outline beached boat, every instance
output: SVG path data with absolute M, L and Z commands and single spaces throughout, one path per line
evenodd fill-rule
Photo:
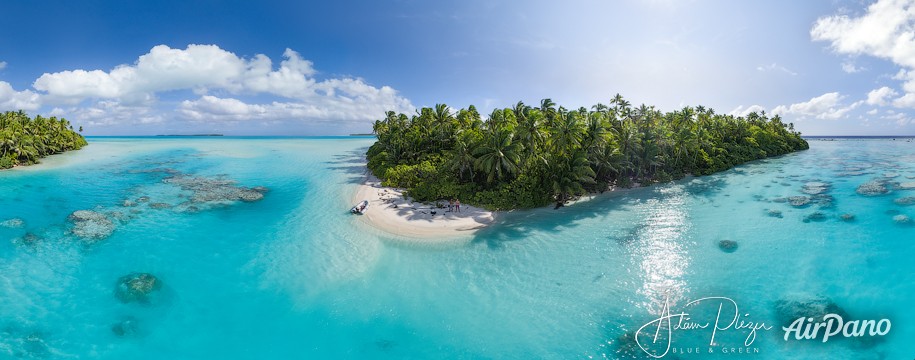
M 363 214 L 366 210 L 368 205 L 368 201 L 367 200 L 363 200 L 363 201 L 356 205 L 352 207 L 351 212 L 353 214 Z

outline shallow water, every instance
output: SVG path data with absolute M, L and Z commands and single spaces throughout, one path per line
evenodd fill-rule
M 758 354 L 723 354 L 721 348 L 740 348 L 748 333 L 738 330 L 719 332 L 712 357 L 786 358 L 911 358 L 915 350 L 915 315 L 907 311 L 914 294 L 915 225 L 894 222 L 900 214 L 915 218 L 915 207 L 896 204 L 895 199 L 915 195 L 915 190 L 894 190 L 892 183 L 915 182 L 915 146 L 912 142 L 885 140 L 812 141 L 808 151 L 745 165 L 716 175 L 601 196 L 558 210 L 541 209 L 503 214 L 494 225 L 460 241 L 433 247 L 390 236 L 360 224 L 346 209 L 363 175 L 360 160 L 372 138 L 92 138 L 88 148 L 48 159 L 43 165 L 0 172 L 0 221 L 17 217 L 25 222 L 22 228 L 0 227 L 0 358 L 99 358 L 104 359 L 221 358 L 645 358 L 645 353 L 618 340 L 661 314 L 667 302 L 675 309 L 694 299 L 712 296 L 732 297 L 749 320 L 768 323 L 774 329 L 760 332 L 752 346 Z M 879 341 L 783 341 L 775 303 L 780 300 L 804 300 L 818 296 L 830 298 L 853 319 L 891 319 L 893 330 Z M 237 186 L 270 188 L 262 201 L 203 204 L 199 212 L 150 208 L 148 203 L 180 204 L 188 199 L 186 191 L 161 181 L 174 173 L 237 181 Z M 84 209 L 133 215 L 117 222 L 113 235 L 90 245 L 69 233 L 68 214 Z M 123 303 L 114 295 L 117 279 L 135 271 L 157 275 L 163 285 L 150 302 Z M 673 349 L 699 348 L 707 356 L 710 331 L 674 332 Z M 886 179 L 890 193 L 878 196 L 859 196 L 855 188 L 874 179 Z M 827 194 L 797 208 L 780 198 L 805 195 L 806 191 Z M 128 318 L 136 332 L 118 336 L 111 327 Z M 695 309 L 695 319 L 714 317 L 718 305 Z M 723 252 L 717 244 L 724 239 L 737 241 L 736 251 Z M 150 202 L 127 208 L 121 202 L 149 195 Z M 25 233 L 37 234 L 38 241 L 23 243 Z M 844 213 L 855 214 L 851 222 L 838 217 Z

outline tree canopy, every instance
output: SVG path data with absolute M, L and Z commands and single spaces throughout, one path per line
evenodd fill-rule
M 779 116 L 767 117 L 765 113 L 751 113 L 744 117 L 718 114 L 702 105 L 665 113 L 645 104 L 635 108 L 618 94 L 609 103 L 569 110 L 546 98 L 536 107 L 519 102 L 510 108 L 496 109 L 484 120 L 475 107 L 455 110 L 443 104 L 420 109 L 412 116 L 390 112 L 372 126 L 378 141 L 367 150 L 368 167 L 385 185 L 404 188 L 410 196 L 420 201 L 459 198 L 464 202 L 492 209 L 537 208 L 553 202 L 558 206 L 589 192 L 602 192 L 610 187 L 671 181 L 689 174 L 704 175 L 728 169 L 745 162 L 807 149 L 808 145 L 793 128 L 793 124 L 784 124 Z
M 88 144 L 79 133 L 75 132 L 67 120 L 54 117 L 46 118 L 39 116 L 31 118 L 21 111 L 15 112 L 10 111 L 0 114 L 0 169 L 6 169 L 18 165 L 27 165 L 37 163 L 39 159 L 48 155 L 60 153 L 65 151 L 79 149 Z

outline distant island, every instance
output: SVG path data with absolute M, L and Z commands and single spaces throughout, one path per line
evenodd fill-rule
M 511 108 L 494 109 L 484 122 L 474 105 L 454 112 L 446 104 L 438 104 L 433 108 L 423 108 L 412 116 L 387 111 L 385 119 L 374 122 L 373 130 L 378 139 L 367 151 L 368 168 L 386 186 L 404 188 L 407 195 L 419 201 L 454 199 L 493 210 L 541 207 L 552 203 L 559 207 L 584 194 L 602 192 L 615 187 L 627 187 L 669 181 L 689 175 L 706 175 L 725 170 L 745 162 L 807 149 L 809 145 L 791 125 L 783 123 L 780 117 L 753 112 L 744 117 L 717 114 L 711 109 L 700 106 L 665 113 L 645 104 L 635 108 L 618 93 L 608 104 L 569 110 L 545 98 L 537 108 L 519 102 Z
M 216 137 L 225 136 L 222 134 L 160 134 L 154 136 L 161 137 Z
M 86 141 L 70 124 L 67 120 L 54 117 L 46 118 L 39 115 L 31 118 L 21 110 L 16 112 L 9 111 L 0 115 L 0 169 L 7 169 L 21 165 L 29 165 L 38 163 L 39 159 L 47 156 L 81 148 L 87 145 Z

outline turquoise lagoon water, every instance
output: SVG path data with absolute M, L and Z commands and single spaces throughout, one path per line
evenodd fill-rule
M 496 224 L 471 236 L 432 246 L 373 230 L 346 212 L 363 174 L 361 157 L 373 138 L 92 138 L 87 149 L 47 159 L 43 165 L 0 172 L 0 219 L 21 218 L 23 228 L 0 227 L 0 358 L 203 359 L 420 358 L 646 358 L 625 336 L 662 314 L 666 302 L 673 312 L 690 300 L 713 296 L 731 297 L 739 306 L 742 320 L 768 323 L 773 329 L 759 331 L 747 354 L 724 354 L 724 349 L 743 348 L 747 330 L 720 331 L 709 355 L 710 331 L 677 331 L 671 336 L 673 352 L 699 347 L 702 357 L 772 359 L 911 359 L 915 353 L 915 314 L 909 308 L 915 297 L 915 226 L 895 223 L 894 215 L 915 216 L 915 206 L 896 205 L 894 199 L 915 195 L 915 190 L 893 190 L 887 195 L 867 197 L 855 193 L 858 186 L 873 179 L 905 183 L 915 176 L 915 143 L 889 140 L 811 141 L 811 150 L 749 164 L 716 175 L 605 195 L 558 210 L 542 209 L 501 214 Z M 778 301 L 804 301 L 829 298 L 852 319 L 891 319 L 892 332 L 877 340 L 784 341 L 779 326 Z M 270 188 L 262 201 L 204 205 L 195 213 L 182 208 L 121 207 L 123 200 L 144 197 L 174 205 L 187 201 L 187 191 L 161 180 L 176 174 L 235 180 L 239 186 Z M 70 233 L 69 213 L 83 209 L 124 215 L 110 237 L 90 245 Z M 153 273 L 164 284 L 151 301 L 124 303 L 113 295 L 119 277 L 136 272 Z M 778 198 L 803 194 L 803 186 L 813 181 L 831 185 L 815 204 L 794 207 Z M 717 304 L 692 309 L 693 319 L 715 317 Z M 727 253 L 717 247 L 722 239 L 738 241 L 737 251 Z M 132 331 L 118 336 L 112 328 L 129 318 Z M 670 353 L 665 358 L 696 358 L 700 355 Z M 39 236 L 37 241 L 23 243 L 26 232 Z M 846 212 L 856 215 L 850 223 L 838 217 Z M 821 218 L 804 218 L 818 211 Z

